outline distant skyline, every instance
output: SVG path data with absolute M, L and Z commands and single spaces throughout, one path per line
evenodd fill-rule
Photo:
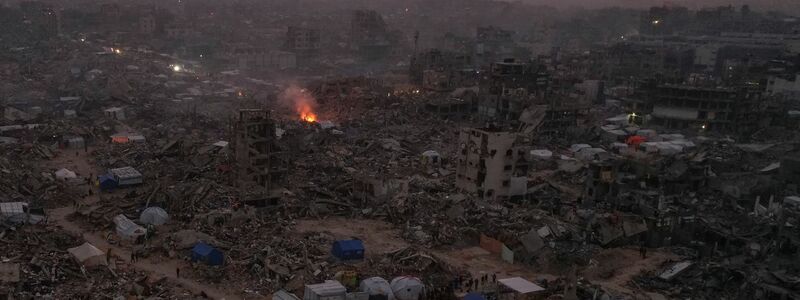
M 759 11 L 776 10 L 795 15 L 800 13 L 800 0 L 673 0 L 669 1 L 659 0 L 556 0 L 519 0 L 520 2 L 541 5 L 546 5 L 559 8 L 582 7 L 589 9 L 615 6 L 642 9 L 654 6 L 670 5 L 683 6 L 693 9 L 699 9 L 705 7 L 711 7 L 731 5 L 737 7 L 747 4 L 755 10 Z M 517 2 L 513 0 L 507 0 L 510 2 Z

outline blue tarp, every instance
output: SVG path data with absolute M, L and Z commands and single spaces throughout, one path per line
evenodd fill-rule
M 362 240 L 340 240 L 335 242 L 334 243 L 331 252 L 334 256 L 342 260 L 356 260 L 364 258 L 365 249 Z
M 111 175 L 107 174 L 106 175 L 102 175 L 98 176 L 98 180 L 100 189 L 103 190 L 107 190 L 112 189 L 117 187 L 118 185 L 117 181 Z
M 212 246 L 205 243 L 200 242 L 193 247 L 192 252 L 191 258 L 193 262 L 202 261 L 209 265 L 222 265 L 224 262 L 224 257 L 222 252 Z
M 471 293 L 470 293 L 465 296 L 464 296 L 463 300 L 486 300 L 486 298 L 482 295 L 478 293 L 473 292 Z

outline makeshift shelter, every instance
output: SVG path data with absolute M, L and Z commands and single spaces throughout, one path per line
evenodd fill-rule
M 163 209 L 159 207 L 149 207 L 144 210 L 141 214 L 139 220 L 141 224 L 150 225 L 154 225 L 156 226 L 165 224 L 169 220 L 169 216 L 167 212 Z
M 18 224 L 30 223 L 30 217 L 27 211 L 28 203 L 22 202 L 5 202 L 0 204 L 0 221 L 5 223 Z
M 272 300 L 301 300 L 298 297 L 284 290 L 280 290 L 272 294 Z
M 401 276 L 393 279 L 390 284 L 394 295 L 396 300 L 418 300 L 424 292 L 424 285 L 420 279 L 415 277 L 409 276 Z
M 111 138 L 113 143 L 121 144 L 125 144 L 129 142 L 130 141 L 127 135 L 112 135 Z
M 223 253 L 219 250 L 208 244 L 200 242 L 195 245 L 192 250 L 191 258 L 192 262 L 196 262 L 200 261 L 204 262 L 209 265 L 224 265 L 224 258 Z
M 90 243 L 86 242 L 80 246 L 68 249 L 67 251 L 71 254 L 76 261 L 84 266 L 89 267 L 97 266 L 102 265 L 107 265 L 107 260 L 105 252 L 102 251 Z
M 58 180 L 65 180 L 77 178 L 77 177 L 76 173 L 68 169 L 64 168 L 61 169 L 56 171 L 55 175 Z
M 369 300 L 394 300 L 395 298 L 391 286 L 388 281 L 380 277 L 372 277 L 364 280 L 360 282 L 359 289 L 360 291 L 365 292 L 369 294 Z
M 473 292 L 469 293 L 462 298 L 464 300 L 486 300 L 486 298 L 481 294 Z
M 317 284 L 310 284 L 305 286 L 304 295 L 304 300 L 345 300 L 347 296 L 347 291 L 345 287 L 340 283 L 336 281 L 332 280 L 326 280 L 325 282 Z
M 63 141 L 63 145 L 67 148 L 74 149 L 81 149 L 85 147 L 85 140 L 81 137 L 73 136 L 69 136 L 71 137 L 64 137 Z
M 136 224 L 124 215 L 121 214 L 114 217 L 113 221 L 115 225 L 117 234 L 121 237 L 127 239 L 135 239 L 146 234 L 145 228 Z
M 358 260 L 364 258 L 365 249 L 362 241 L 358 240 L 340 240 L 334 242 L 331 252 L 337 258 L 343 260 Z
M 638 146 L 641 144 L 645 142 L 647 142 L 647 138 L 643 136 L 635 135 L 627 138 L 626 143 L 626 144 L 639 147 Z
M 554 154 L 550 151 L 545 149 L 540 149 L 536 150 L 531 150 L 530 155 L 531 153 L 532 158 L 539 160 L 548 160 L 552 159 L 553 155 Z
M 132 167 L 125 167 L 121 168 L 109 169 L 108 174 L 110 176 L 116 181 L 118 185 L 122 186 L 139 184 L 143 183 L 143 177 L 141 173 Z
M 109 190 L 118 187 L 118 185 L 115 179 L 110 175 L 106 174 L 107 175 L 102 175 L 98 176 L 98 184 L 101 190 Z
M 129 141 L 135 143 L 142 143 L 146 142 L 146 138 L 142 135 L 129 135 L 128 138 Z
M 520 277 L 511 277 L 513 278 L 499 279 L 498 282 L 501 288 L 501 291 L 505 291 L 513 293 L 517 295 L 522 295 L 535 294 L 540 292 L 545 291 L 545 289 L 527 280 Z
M 601 148 L 582 148 L 582 149 L 578 151 L 575 155 L 577 159 L 584 161 L 591 161 L 597 159 L 599 159 L 602 154 L 606 154 L 605 150 Z

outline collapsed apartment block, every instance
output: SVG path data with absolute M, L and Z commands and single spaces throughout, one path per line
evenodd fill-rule
M 456 187 L 460 190 L 474 194 L 483 199 L 496 201 L 500 201 L 523 196 L 527 194 L 527 176 L 529 165 L 526 159 L 527 147 L 522 145 L 520 137 L 517 133 L 504 132 L 488 128 L 483 129 L 463 129 L 459 135 L 459 150 L 456 173 Z
M 425 110 L 444 119 L 467 119 L 473 116 L 477 109 L 478 95 L 477 97 L 478 91 L 477 87 L 471 88 L 460 88 L 442 97 L 442 95 L 436 95 L 436 97 L 425 102 Z
M 288 170 L 288 163 L 285 154 L 277 144 L 276 130 L 275 123 L 271 120 L 269 111 L 258 109 L 241 109 L 232 129 L 234 134 L 232 149 L 235 151 L 236 183 L 239 187 L 243 203 L 259 207 L 277 204 L 276 190 L 280 188 L 281 182 L 285 179 L 285 175 Z
M 434 49 L 414 55 L 411 60 L 409 70 L 409 79 L 410 83 L 420 86 L 425 89 L 436 91 L 450 91 L 458 87 L 471 86 L 476 84 L 480 74 L 475 69 L 470 55 Z
M 399 197 L 403 197 L 407 195 L 409 186 L 408 180 L 397 179 L 363 174 L 354 178 L 352 190 L 353 199 L 357 200 L 364 204 L 382 204 Z

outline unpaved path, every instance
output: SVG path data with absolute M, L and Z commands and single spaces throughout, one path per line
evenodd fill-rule
M 628 248 L 615 248 L 603 250 L 593 257 L 595 263 L 579 271 L 579 275 L 583 276 L 595 283 L 620 294 L 644 295 L 644 292 L 632 290 L 627 284 L 634 276 L 645 270 L 655 269 L 665 261 L 671 259 L 678 259 L 675 255 L 665 252 L 652 250 L 647 253 L 647 259 L 640 258 L 638 249 Z M 372 220 L 354 219 L 337 217 L 322 219 L 298 220 L 293 230 L 300 233 L 313 232 L 320 232 L 329 234 L 338 239 L 344 239 L 354 237 L 361 239 L 364 243 L 367 250 L 367 256 L 375 256 L 404 247 L 411 245 L 400 236 L 400 231 L 387 222 Z M 530 267 L 517 264 L 511 264 L 502 260 L 499 256 L 491 253 L 479 247 L 469 247 L 460 249 L 422 249 L 432 253 L 449 264 L 468 270 L 473 276 L 485 274 L 497 274 L 498 278 L 505 278 L 519 276 L 532 281 L 540 279 L 552 280 L 558 278 L 557 274 L 540 273 Z
M 233 292 L 223 291 L 193 280 L 189 278 L 178 278 L 176 273 L 177 269 L 186 270 L 192 269 L 189 264 L 179 259 L 161 259 L 156 262 L 150 259 L 143 258 L 131 264 L 129 250 L 119 246 L 109 244 L 101 232 L 87 232 L 78 225 L 68 220 L 68 216 L 76 211 L 71 203 L 64 203 L 66 206 L 48 211 L 48 222 L 54 224 L 75 235 L 81 236 L 85 240 L 107 253 L 111 251 L 113 259 L 117 262 L 121 261 L 136 269 L 146 272 L 152 276 L 165 277 L 169 282 L 177 284 L 197 295 L 204 293 L 210 298 L 231 300 L 242 299 Z M 86 177 L 90 174 L 99 174 L 99 169 L 90 162 L 88 154 L 83 151 L 65 151 L 48 163 L 54 169 L 65 167 L 77 173 L 79 178 Z M 88 185 L 82 185 L 87 189 L 91 188 L 94 192 L 92 196 L 87 197 L 80 201 L 81 205 L 90 205 L 100 201 L 99 192 L 96 187 L 92 187 Z

